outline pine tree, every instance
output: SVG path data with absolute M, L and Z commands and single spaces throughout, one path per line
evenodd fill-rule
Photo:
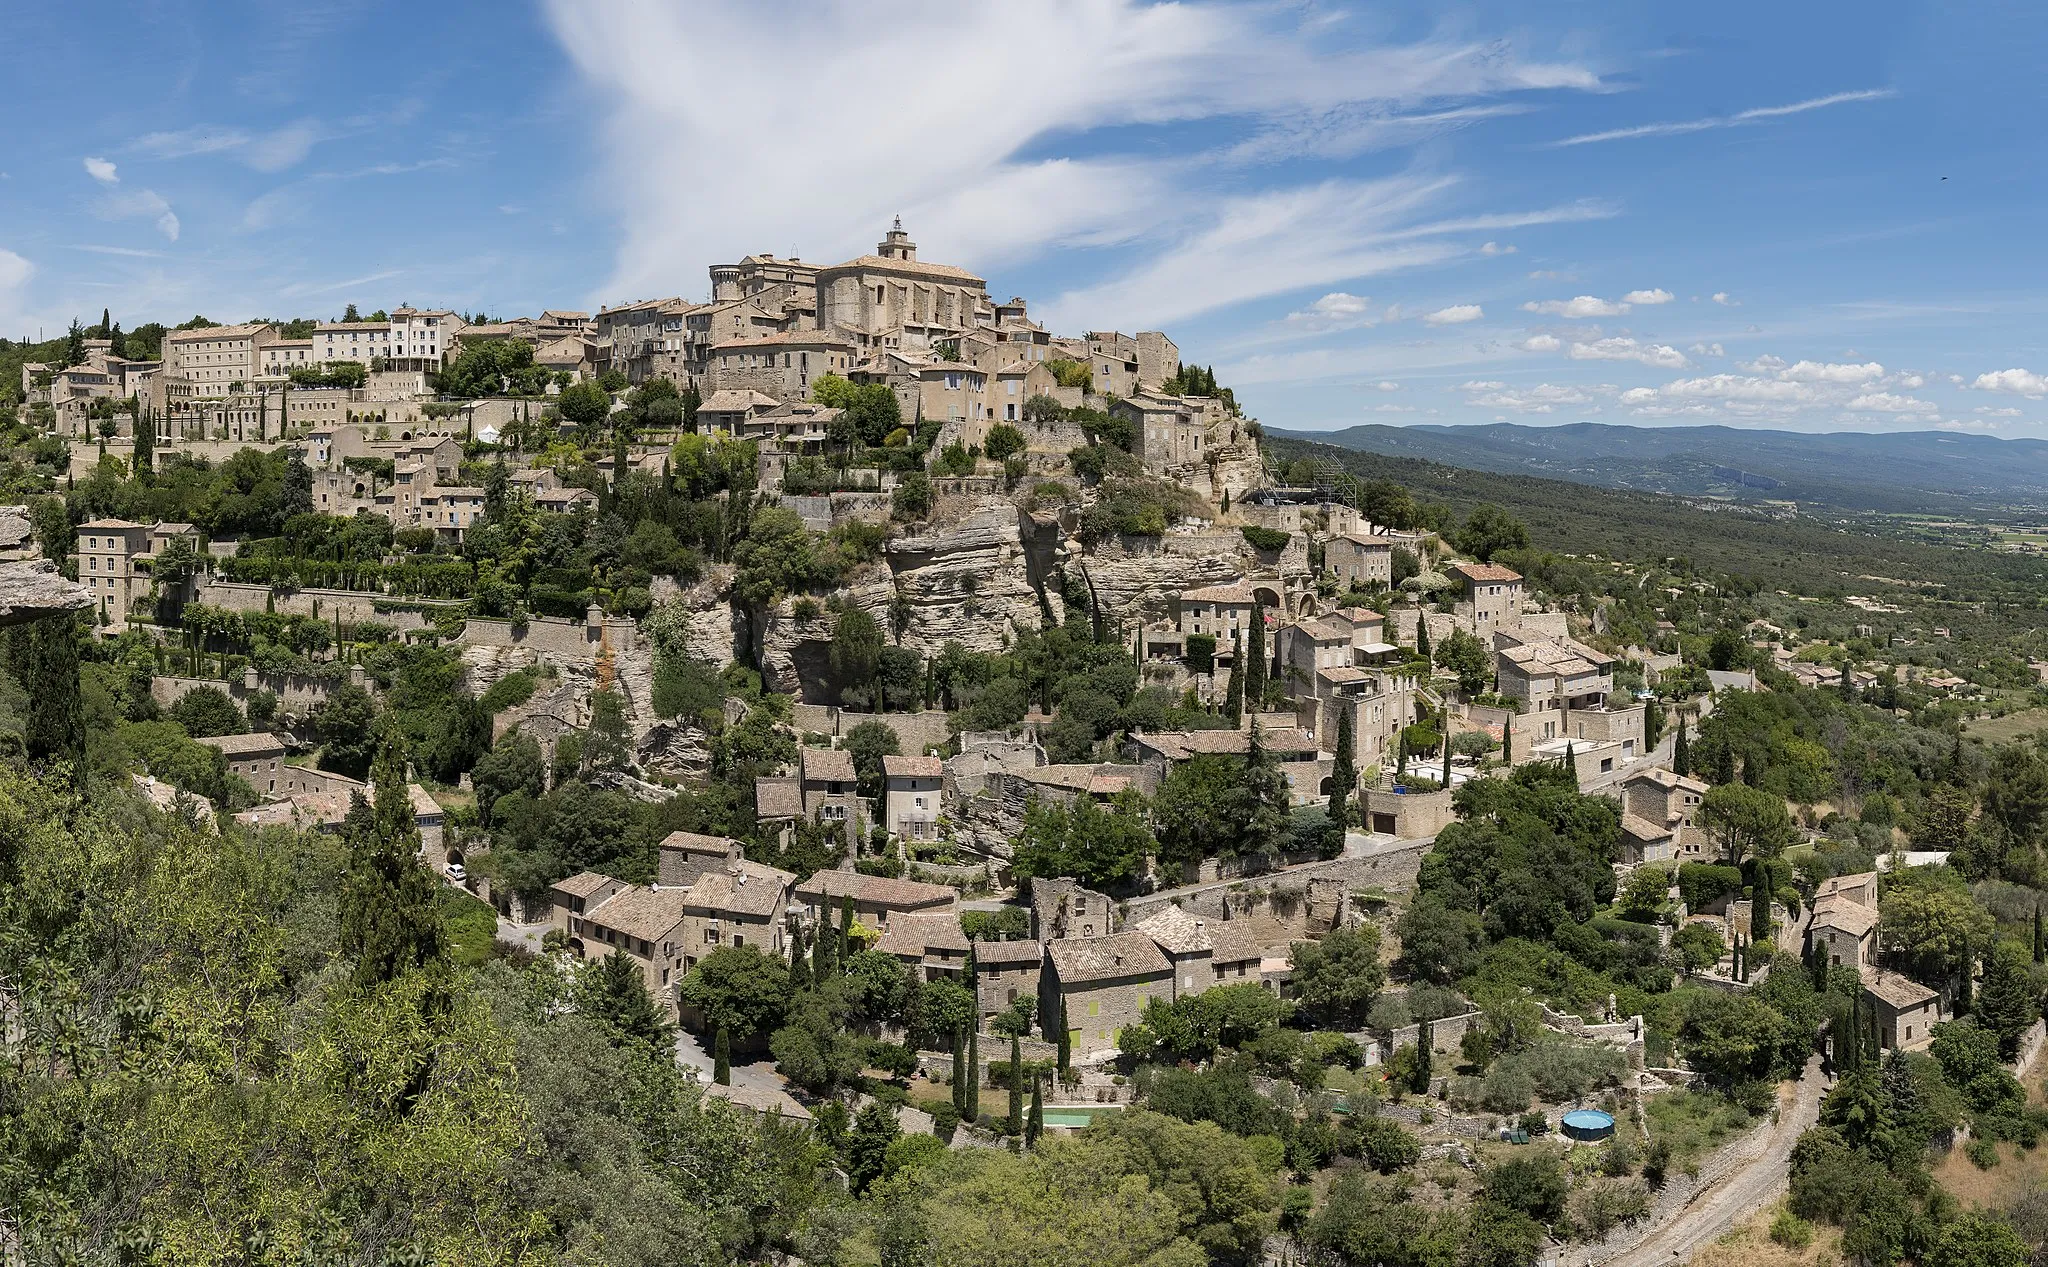
M 1245 690 L 1243 656 L 1234 656 L 1227 686 L 1225 705 L 1225 715 L 1230 727 L 1235 729 L 1241 726 L 1244 714 Z
M 1256 714 L 1264 708 L 1267 678 L 1267 666 L 1265 650 L 1265 622 L 1263 605 L 1254 602 L 1250 623 L 1246 669 L 1244 677 L 1244 710 Z
M 57 614 L 16 625 L 9 631 L 8 642 L 13 672 L 28 698 L 23 737 L 30 756 L 41 761 L 70 761 L 81 784 L 84 774 L 84 724 L 78 653 L 79 632 L 75 618 L 68 614 Z
M 1331 832 L 1341 841 L 1351 822 L 1350 796 L 1356 785 L 1354 721 L 1352 709 L 1348 705 L 1340 708 L 1338 715 L 1335 752 L 1332 770 L 1332 789 L 1327 810 Z
M 1021 1062 L 1021 1050 L 1019 1038 L 1013 1034 L 1010 1055 L 1010 1077 L 1007 1132 L 1012 1135 L 1021 1134 L 1023 1129 L 1023 1074 Z
M 85 330 L 75 317 L 71 322 L 67 333 L 65 347 L 63 355 L 65 363 L 63 369 L 83 364 L 85 360 Z
M 1959 969 L 1954 1015 L 1958 1018 L 1968 1015 L 1975 1011 L 1974 997 L 1975 955 L 1973 950 L 1966 949 L 1962 957 Z
M 714 1052 L 714 1065 L 713 1082 L 718 1085 L 730 1085 L 730 1048 L 728 1030 L 721 1025 L 716 1032 Z
M 1034 1072 L 1031 1081 L 1031 1092 L 1029 1112 L 1025 1130 L 1025 1139 L 1027 1146 L 1034 1146 L 1042 1134 L 1044 1122 L 1044 1111 L 1040 1076 Z
M 94 330 L 94 337 L 101 338 L 109 337 L 112 326 L 110 309 L 104 308 L 101 322 Z
M 1986 956 L 1983 987 L 1977 1013 L 1978 1022 L 1997 1034 L 2002 1058 L 2010 1062 L 2017 1058 L 2020 1038 L 2041 1014 L 2018 946 L 2014 944 L 2000 944 Z
M 674 1029 L 649 990 L 640 964 L 621 950 L 615 950 L 601 960 L 583 966 L 577 985 L 578 1009 L 625 1038 L 668 1056 L 674 1040 Z
M 153 408 L 142 406 L 136 416 L 134 422 L 132 470 L 139 477 L 145 477 L 153 472 L 153 458 L 155 435 L 155 417 Z
M 1713 782 L 1722 785 L 1734 783 L 1736 774 L 1734 749 L 1725 739 L 1715 750 L 1715 768 Z
M 1681 714 L 1678 729 L 1674 740 L 1673 769 L 1682 776 L 1691 774 L 1691 759 L 1690 746 L 1685 717 Z
M 374 807 L 355 792 L 343 830 L 351 853 L 340 898 L 341 948 L 355 959 L 354 983 L 366 987 L 392 981 L 406 972 L 441 962 L 445 954 L 440 920 L 434 908 L 435 882 L 419 858 L 420 843 L 396 736 L 388 733 L 373 765 Z

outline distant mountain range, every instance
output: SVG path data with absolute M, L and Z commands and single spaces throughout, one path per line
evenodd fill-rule
M 1270 427 L 1271 433 L 1389 456 L 1407 457 L 1504 474 L 1528 474 L 1601 486 L 1688 496 L 1716 496 L 1748 501 L 1795 501 L 1855 510 L 1955 513 L 2041 509 L 2048 514 L 2048 442 L 1945 432 L 1856 433 L 1804 433 L 1711 426 L 1648 427 L 1579 423 L 1548 428 L 1513 424 L 1389 426 L 1363 425 L 1332 433 L 1292 432 Z

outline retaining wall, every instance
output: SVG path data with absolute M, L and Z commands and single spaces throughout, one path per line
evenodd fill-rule
M 801 734 L 816 733 L 839 738 L 866 721 L 879 721 L 889 726 L 897 734 L 899 750 L 907 754 L 921 753 L 928 747 L 944 747 L 949 741 L 948 714 L 938 709 L 911 713 L 874 713 L 844 712 L 836 706 L 798 703 L 793 706 L 792 723 Z
M 273 611 L 280 613 L 315 617 L 331 621 L 338 615 L 345 623 L 372 622 L 390 626 L 403 632 L 425 628 L 429 622 L 423 612 L 410 610 L 376 611 L 376 603 L 399 601 L 410 603 L 417 600 L 395 599 L 378 593 L 313 587 L 302 589 L 275 591 L 264 585 L 213 579 L 198 588 L 197 601 L 204 604 L 245 612 Z M 422 601 L 421 606 L 456 606 Z
M 594 659 L 600 646 L 600 630 L 614 657 L 631 654 L 637 647 L 638 631 L 636 621 L 620 618 L 606 618 L 599 624 L 553 617 L 533 617 L 524 626 L 516 627 L 507 620 L 471 617 L 466 620 L 460 639 L 466 645 L 528 648 L 561 656 Z

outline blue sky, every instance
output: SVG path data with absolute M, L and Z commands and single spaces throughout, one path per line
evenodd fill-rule
M 705 264 L 760 250 L 825 262 L 863 252 L 899 212 L 927 258 L 974 267 L 1059 330 L 1165 328 L 1269 424 L 1321 430 L 1367 422 L 1708 422 L 1807 429 L 1961 429 L 2048 436 L 2042 237 L 2043 23 L 2019 4 L 1143 4 L 1128 0 L 1053 0 L 1030 6 L 914 2 L 406 4 L 95 4 L 12 14 L 4 103 L 15 126 L 0 153 L 0 333 L 30 335 L 109 308 L 123 321 L 320 316 L 409 302 L 509 314 L 706 290 Z

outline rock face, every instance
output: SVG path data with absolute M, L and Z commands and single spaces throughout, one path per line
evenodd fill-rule
M 1079 541 L 1069 541 L 1066 553 L 1089 581 L 1103 620 L 1129 622 L 1135 619 L 1156 619 L 1169 615 L 1180 590 L 1230 582 L 1260 569 L 1259 559 L 1236 528 L 1169 533 L 1162 538 L 1129 538 L 1102 542 L 1085 554 Z
M 62 576 L 52 561 L 0 563 L 0 626 L 26 623 L 43 617 L 89 610 L 94 604 L 93 597 L 82 586 Z

